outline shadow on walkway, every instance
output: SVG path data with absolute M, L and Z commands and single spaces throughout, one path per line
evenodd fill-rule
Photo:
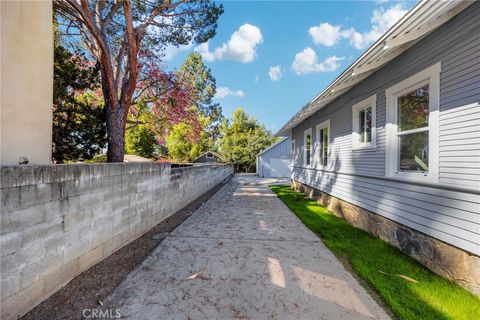
M 238 175 L 178 228 L 167 237 L 139 267 L 133 271 L 105 302 L 107 307 L 118 307 L 123 317 L 131 319 L 347 319 L 388 319 L 387 315 L 366 292 L 316 236 L 304 226 L 292 212 L 268 189 L 268 185 L 289 182 L 270 179 L 262 179 L 249 175 Z

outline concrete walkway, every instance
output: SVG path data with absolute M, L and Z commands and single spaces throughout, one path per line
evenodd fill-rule
M 164 240 L 142 264 L 133 271 L 105 302 L 108 307 L 117 306 L 124 318 L 135 319 L 389 319 L 385 313 L 325 246 L 268 188 L 268 184 L 279 184 L 275 179 L 263 179 L 240 175 L 218 192 L 194 214 Z

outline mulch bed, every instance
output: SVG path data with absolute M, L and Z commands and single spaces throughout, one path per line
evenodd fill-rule
M 108 257 L 76 277 L 65 286 L 26 314 L 20 319 L 84 319 L 82 313 L 84 309 L 99 307 L 99 303 L 111 293 L 135 267 L 141 263 L 163 240 L 165 235 L 171 232 L 208 200 L 224 185 L 231 179 L 227 179 L 192 202 L 188 205 L 154 227 L 144 235 L 118 250 Z

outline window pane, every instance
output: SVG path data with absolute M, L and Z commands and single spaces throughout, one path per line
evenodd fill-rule
M 322 164 L 325 165 L 327 164 L 328 150 L 328 128 L 325 128 L 323 131 L 323 160 Z
M 359 126 L 360 130 L 359 134 L 360 138 L 360 143 L 366 142 L 365 141 L 365 110 L 361 110 L 359 114 Z
M 428 131 L 416 133 L 411 134 L 407 134 L 399 137 L 400 141 L 400 166 L 399 170 L 402 171 L 428 172 Z
M 311 154 L 311 136 L 312 135 L 308 134 L 306 136 L 306 164 L 308 165 L 310 164 Z
M 425 85 L 402 96 L 398 97 L 398 125 L 399 131 L 404 131 L 428 126 L 429 106 L 429 85 Z
M 319 138 L 320 140 L 318 144 L 318 154 L 319 152 L 318 160 L 319 158 L 321 163 L 322 163 L 323 155 L 323 147 L 322 149 L 323 141 L 323 133 L 324 129 L 320 129 L 319 134 Z
M 372 142 L 372 109 L 373 108 L 369 107 L 366 109 L 366 113 L 365 118 L 366 116 L 365 123 L 365 142 L 368 143 Z

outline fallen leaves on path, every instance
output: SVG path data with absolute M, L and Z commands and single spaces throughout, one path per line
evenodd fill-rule
M 186 280 L 191 280 L 195 279 L 208 280 L 209 278 L 203 275 L 203 269 L 202 271 L 195 273 L 188 277 Z

